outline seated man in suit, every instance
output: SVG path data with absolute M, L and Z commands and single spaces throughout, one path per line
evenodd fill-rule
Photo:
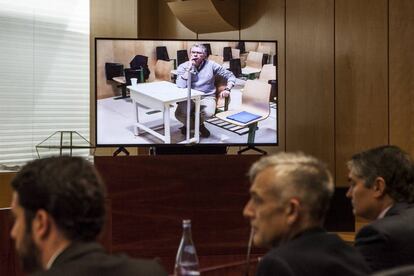
M 219 98 L 229 97 L 230 92 L 236 81 L 236 79 L 232 72 L 227 70 L 216 62 L 207 59 L 207 48 L 202 44 L 194 44 L 191 48 L 191 55 L 190 60 L 181 64 L 177 69 L 177 78 L 176 83 L 179 88 L 186 88 L 188 79 L 191 78 L 191 88 L 204 92 L 200 102 L 201 107 L 200 114 L 200 136 L 206 138 L 210 136 L 209 130 L 205 126 L 203 122 L 214 115 L 216 110 L 216 97 L 215 76 L 220 76 L 226 80 L 226 86 L 224 90 L 220 92 Z M 186 135 L 187 104 L 186 100 L 178 103 L 175 113 L 176 118 L 185 125 L 181 129 L 182 134 Z M 195 105 L 192 101 L 190 110 L 191 116 L 191 124 L 194 124 L 194 115 Z
M 368 275 L 369 269 L 361 255 L 353 248 L 347 245 L 335 234 L 327 233 L 322 226 L 334 189 L 332 178 L 325 165 L 315 158 L 302 154 L 280 153 L 275 155 L 262 158 L 251 167 L 249 174 L 252 184 L 250 190 L 250 199 L 244 209 L 244 216 L 250 219 L 253 235 L 254 245 L 272 248 L 258 264 L 257 275 L 297 276 L 302 275 L 345 275 Z
M 12 182 L 13 191 L 12 208 L 12 213 L 15 219 L 11 234 L 24 271 L 36 275 L 57 275 L 61 276 L 70 275 L 84 276 L 105 275 L 127 276 L 134 275 L 167 275 L 164 270 L 156 261 L 134 260 L 124 256 L 112 256 L 105 253 L 103 249 L 96 241 L 97 236 L 101 231 L 105 218 L 105 187 L 97 172 L 89 162 L 79 157 L 53 157 L 33 161 L 24 166 Z
M 371 268 L 375 271 L 414 263 L 414 165 L 409 155 L 395 146 L 381 146 L 354 155 L 348 163 L 349 172 L 348 176 L 350 185 L 347 195 L 352 201 L 354 214 L 371 221 L 371 223 L 362 228 L 356 235 L 355 245 L 365 258 Z

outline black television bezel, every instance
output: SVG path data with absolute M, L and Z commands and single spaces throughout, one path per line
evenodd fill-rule
M 279 107 L 278 109 L 279 101 L 277 96 L 276 103 L 276 143 L 255 143 L 251 144 L 247 143 L 196 143 L 182 144 L 176 143 L 164 144 L 160 143 L 158 144 L 154 143 L 138 144 L 98 144 L 98 133 L 97 101 L 98 103 L 97 97 L 98 93 L 97 88 L 97 40 L 103 40 L 148 41 L 181 41 L 204 42 L 243 42 L 258 42 L 275 43 L 276 69 L 276 79 L 279 80 L 278 67 L 278 40 L 246 40 L 224 39 L 193 39 L 151 38 L 132 38 L 94 37 L 94 97 L 95 117 L 94 119 L 95 147 L 101 148 L 110 147 L 116 147 L 120 148 L 131 147 L 146 147 L 150 148 L 157 147 L 173 147 L 177 148 L 182 147 L 182 148 L 189 147 L 216 147 L 220 146 L 227 147 L 246 147 L 279 146 Z M 279 90 L 279 82 L 277 82 L 277 90 Z

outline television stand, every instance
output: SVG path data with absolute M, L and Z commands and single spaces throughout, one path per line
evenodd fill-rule
M 254 146 L 250 145 L 238 151 L 237 153 L 240 155 L 244 152 L 248 150 L 253 150 L 262 154 L 263 155 L 267 155 L 267 152 L 258 148 L 257 148 Z
M 130 154 L 128 150 L 124 147 L 119 147 L 113 154 L 114 157 L 118 155 L 122 152 L 125 153 L 126 156 L 129 156 Z

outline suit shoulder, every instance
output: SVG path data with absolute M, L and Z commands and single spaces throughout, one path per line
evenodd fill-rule
M 259 276 L 269 275 L 288 276 L 294 275 L 294 274 L 289 265 L 287 262 L 275 254 L 275 252 L 271 252 L 268 254 L 259 262 L 256 275 Z

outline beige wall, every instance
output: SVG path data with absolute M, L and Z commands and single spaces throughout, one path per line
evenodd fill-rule
M 12 189 L 10 185 L 11 182 L 16 173 L 12 172 L 3 172 L 1 173 L 0 174 L 0 208 L 3 208 L 10 207 L 12 196 Z
M 371 147 L 389 143 L 396 144 L 414 155 L 414 121 L 409 119 L 414 116 L 414 41 L 412 34 L 414 29 L 414 1 L 409 0 L 241 0 L 241 30 L 210 34 L 199 34 L 198 39 L 264 39 L 277 40 L 279 48 L 279 148 L 264 148 L 270 152 L 281 150 L 295 151 L 300 150 L 314 155 L 324 160 L 335 173 L 338 185 L 345 185 L 345 162 L 354 152 Z M 105 33 L 116 37 L 137 34 L 137 29 L 149 36 L 149 32 L 155 32 L 151 37 L 170 38 L 196 38 L 197 34 L 189 30 L 176 19 L 169 9 L 165 1 L 159 0 L 156 4 L 141 4 L 139 14 L 151 14 L 158 17 L 157 23 L 147 15 L 146 20 L 141 17 L 138 24 L 158 24 L 156 33 L 155 26 L 145 30 L 135 25 L 136 19 L 128 7 L 122 7 L 125 17 L 130 19 L 131 24 L 124 25 L 125 30 L 113 27 Z M 106 24 L 118 24 L 116 17 L 107 18 Z M 103 6 L 98 9 L 91 8 L 91 13 L 105 13 Z

